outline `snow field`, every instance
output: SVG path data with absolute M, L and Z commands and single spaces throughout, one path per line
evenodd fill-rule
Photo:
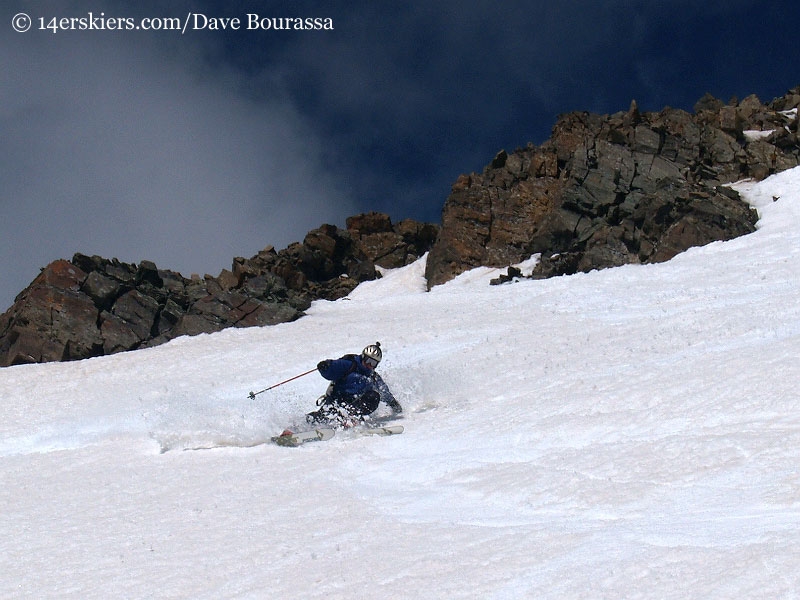
M 794 598 L 800 586 L 800 473 L 800 402 L 796 396 L 800 372 L 800 168 L 758 182 L 737 184 L 762 217 L 756 234 L 688 251 L 665 264 L 626 267 L 548 280 L 488 286 L 498 270 L 476 269 L 426 294 L 422 261 L 361 286 L 346 300 L 315 303 L 307 317 L 290 324 L 179 339 L 157 348 L 74 363 L 0 369 L 0 598 L 261 598 L 285 594 L 305 598 L 771 598 Z M 247 394 L 312 368 L 319 360 L 358 350 L 379 339 L 386 352 L 380 371 L 406 409 L 404 435 L 382 438 L 339 433 L 332 441 L 291 449 L 267 445 L 245 448 L 301 421 L 327 385 L 313 374 L 249 400 Z M 183 451 L 213 444 L 235 444 L 214 450 Z

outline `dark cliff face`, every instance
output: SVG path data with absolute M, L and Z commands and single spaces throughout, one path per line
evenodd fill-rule
M 429 287 L 446 282 L 459 273 L 479 265 L 504 267 L 541 252 L 542 259 L 533 276 L 546 277 L 627 264 L 665 261 L 688 248 L 753 232 L 757 215 L 723 184 L 750 177 L 758 179 L 800 164 L 796 110 L 800 100 L 800 87 L 764 106 L 755 96 L 727 105 L 707 95 L 695 105 L 695 114 L 668 108 L 658 113 L 640 113 L 634 101 L 628 111 L 610 115 L 571 113 L 559 117 L 550 139 L 539 147 L 530 146 L 510 154 L 502 150 L 482 173 L 458 177 L 443 208 L 442 229 L 428 259 L 426 275 Z M 750 130 L 773 131 L 767 135 L 753 135 Z
M 304 241 L 277 252 L 270 246 L 249 259 L 235 257 L 231 270 L 223 270 L 218 277 L 186 278 L 177 272 L 160 269 L 147 260 L 137 265 L 77 253 L 71 260 L 57 260 L 46 267 L 0 319 L 0 366 L 40 362 L 74 360 L 157 345 L 179 336 L 214 332 L 225 328 L 269 325 L 298 319 L 314 299 L 335 299 L 345 296 L 361 282 L 377 278 L 376 265 L 391 269 L 409 264 L 429 250 L 438 233 L 438 226 L 406 220 L 394 225 L 386 214 L 370 213 L 349 218 L 345 230 L 328 224 L 308 233 Z

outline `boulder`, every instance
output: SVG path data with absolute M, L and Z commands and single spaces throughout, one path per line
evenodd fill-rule
M 100 331 L 103 342 L 103 354 L 110 354 L 133 349 L 139 347 L 143 340 L 132 328 L 125 320 L 107 311 L 103 311 L 100 316 Z
M 118 298 L 112 308 L 111 313 L 128 326 L 138 339 L 140 343 L 151 336 L 157 315 L 160 307 L 157 301 L 137 289 L 133 289 Z
M 122 282 L 104 275 L 98 271 L 92 271 L 86 278 L 83 284 L 82 289 L 92 300 L 96 306 L 102 309 L 109 308 L 113 305 L 114 300 L 121 295 Z

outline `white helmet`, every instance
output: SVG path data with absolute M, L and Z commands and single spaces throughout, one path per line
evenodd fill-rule
M 380 346 L 380 342 L 376 342 L 375 344 L 367 346 L 362 352 L 361 355 L 362 360 L 374 368 L 379 364 L 382 359 L 382 352 Z

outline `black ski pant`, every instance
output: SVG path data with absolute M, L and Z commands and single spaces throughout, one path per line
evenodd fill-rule
M 319 423 L 339 420 L 343 417 L 349 416 L 357 419 L 361 419 L 373 413 L 378 408 L 380 401 L 380 396 L 375 390 L 370 390 L 359 396 L 353 396 L 337 398 L 329 396 L 325 397 L 319 410 L 312 412 L 307 415 L 307 420 L 311 423 Z M 343 411 L 347 415 L 342 415 Z

